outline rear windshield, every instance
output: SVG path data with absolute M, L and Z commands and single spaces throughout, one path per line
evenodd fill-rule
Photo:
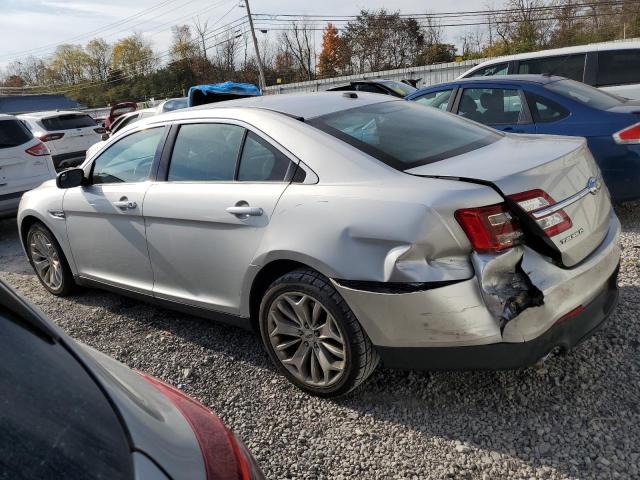
M 396 93 L 402 96 L 406 96 L 416 91 L 417 89 L 410 85 L 401 82 L 391 81 L 381 81 L 379 82 Z
M 65 130 L 79 128 L 92 127 L 97 125 L 94 119 L 88 115 L 78 114 L 68 114 L 54 117 L 44 118 L 41 121 L 44 128 L 49 131 Z
M 493 143 L 503 136 L 498 132 L 454 115 L 412 102 L 404 101 L 390 101 L 344 110 L 312 119 L 308 123 L 352 145 L 379 160 L 399 170 L 405 170 L 442 160 L 474 150 Z
M 610 94 L 585 84 L 571 80 L 563 80 L 547 84 L 546 88 L 557 93 L 594 108 L 605 110 L 619 105 L 625 101 L 621 98 Z
M 29 130 L 18 120 L 12 119 L 7 120 L 0 120 L 0 148 L 9 148 L 21 145 L 27 142 L 33 138 L 33 136 Z

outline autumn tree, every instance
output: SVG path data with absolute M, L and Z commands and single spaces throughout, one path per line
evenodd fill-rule
M 322 48 L 319 56 L 318 71 L 321 76 L 330 76 L 335 75 L 344 67 L 343 56 L 343 52 L 344 48 L 342 40 L 337 29 L 332 23 L 328 23 L 323 32 L 322 43 Z
M 135 34 L 120 40 L 113 46 L 112 59 L 112 68 L 126 76 L 132 76 L 148 74 L 153 70 L 157 63 L 155 55 L 149 43 L 139 34 Z
M 311 80 L 315 75 L 315 67 L 313 63 L 315 59 L 315 52 L 313 48 L 313 31 L 312 26 L 306 23 L 294 21 L 290 27 L 282 32 L 279 38 L 281 51 L 288 52 L 294 60 L 297 71 L 299 72 L 300 80 Z
M 103 39 L 97 38 L 88 42 L 85 48 L 86 58 L 86 65 L 88 72 L 88 77 L 94 80 L 106 81 L 109 75 L 109 71 L 111 67 L 112 55 L 112 47 Z
M 50 61 L 49 67 L 53 77 L 60 82 L 72 85 L 85 78 L 86 67 L 87 63 L 87 56 L 81 45 L 68 44 L 64 44 L 57 47 Z

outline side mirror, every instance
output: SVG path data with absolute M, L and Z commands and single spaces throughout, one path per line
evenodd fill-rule
M 103 133 L 101 137 L 101 140 L 104 141 L 108 140 L 110 137 L 109 138 L 109 133 Z
M 84 183 L 84 171 L 79 168 L 72 168 L 59 173 L 56 179 L 56 184 L 58 188 L 65 189 L 72 188 L 80 186 Z

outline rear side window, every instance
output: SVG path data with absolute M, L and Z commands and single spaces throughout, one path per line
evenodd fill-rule
M 582 83 L 570 80 L 563 80 L 546 84 L 545 88 L 588 106 L 598 109 L 608 109 L 619 105 L 624 101 L 620 98 L 609 94 L 598 89 Z
M 582 82 L 583 79 L 586 54 L 579 54 L 577 55 L 572 55 L 556 56 L 523 60 L 519 61 L 518 73 L 523 74 L 544 74 L 557 75 Z
M 477 70 L 467 77 L 481 77 L 486 76 L 507 75 L 508 71 L 508 63 L 498 63 L 500 64 L 491 65 Z
M 73 129 L 97 126 L 97 125 L 94 119 L 88 115 L 72 114 L 67 114 L 54 117 L 44 118 L 40 122 L 47 131 L 53 131 Z
M 399 100 L 379 103 L 348 109 L 311 119 L 307 123 L 355 147 L 377 159 L 399 170 L 405 170 L 442 160 L 474 150 L 493 143 L 503 137 L 497 131 L 472 123 L 432 108 L 426 108 L 413 102 Z
M 284 181 L 291 163 L 289 159 L 263 139 L 252 132 L 249 132 L 244 143 L 239 169 L 238 176 L 238 181 Z
M 446 111 L 448 106 L 449 100 L 452 93 L 452 89 L 428 93 L 419 97 L 414 99 L 418 103 L 440 109 Z
M 33 138 L 33 136 L 29 130 L 18 120 L 12 119 L 0 120 L 0 148 L 9 148 L 21 145 L 27 142 Z
M 598 70 L 596 78 L 596 85 L 600 86 L 633 84 L 640 83 L 640 50 L 614 50 L 610 51 L 602 51 L 598 53 Z
M 0 306 L 0 387 L 2 407 L 0 411 L 0 477 L 9 479 L 36 480 L 53 478 L 76 479 L 133 479 L 130 447 L 122 427 L 108 400 L 77 359 L 58 343 L 39 337 Z
M 569 115 L 569 111 L 559 104 L 553 101 L 536 94 L 529 92 L 525 93 L 533 119 L 535 123 L 549 123 L 561 120 Z
M 235 177 L 235 171 L 245 130 L 244 128 L 236 125 L 212 123 L 186 124 L 181 126 L 174 145 L 168 176 L 168 181 L 233 181 Z

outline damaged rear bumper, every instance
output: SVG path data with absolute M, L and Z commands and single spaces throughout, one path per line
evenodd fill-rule
M 334 281 L 334 285 L 350 307 L 387 365 L 399 368 L 453 369 L 458 368 L 513 368 L 533 363 L 557 347 L 569 349 L 596 328 L 609 314 L 615 305 L 617 297 L 616 277 L 620 253 L 618 245 L 620 226 L 618 219 L 612 213 L 607 235 L 599 247 L 579 264 L 570 269 L 561 268 L 527 247 L 521 247 L 492 258 L 474 259 L 475 277 L 450 285 L 409 293 L 383 293 L 352 288 Z M 576 308 L 583 310 L 569 320 L 562 319 Z M 529 294 L 535 301 L 527 301 Z
M 593 334 L 611 313 L 618 302 L 617 270 L 609 279 L 605 289 L 578 314 L 564 321 L 559 321 L 540 336 L 529 341 L 514 343 L 503 342 L 485 345 L 457 347 L 376 347 L 385 367 L 398 369 L 439 370 L 474 369 L 513 369 L 531 366 L 556 348 L 566 352 Z

